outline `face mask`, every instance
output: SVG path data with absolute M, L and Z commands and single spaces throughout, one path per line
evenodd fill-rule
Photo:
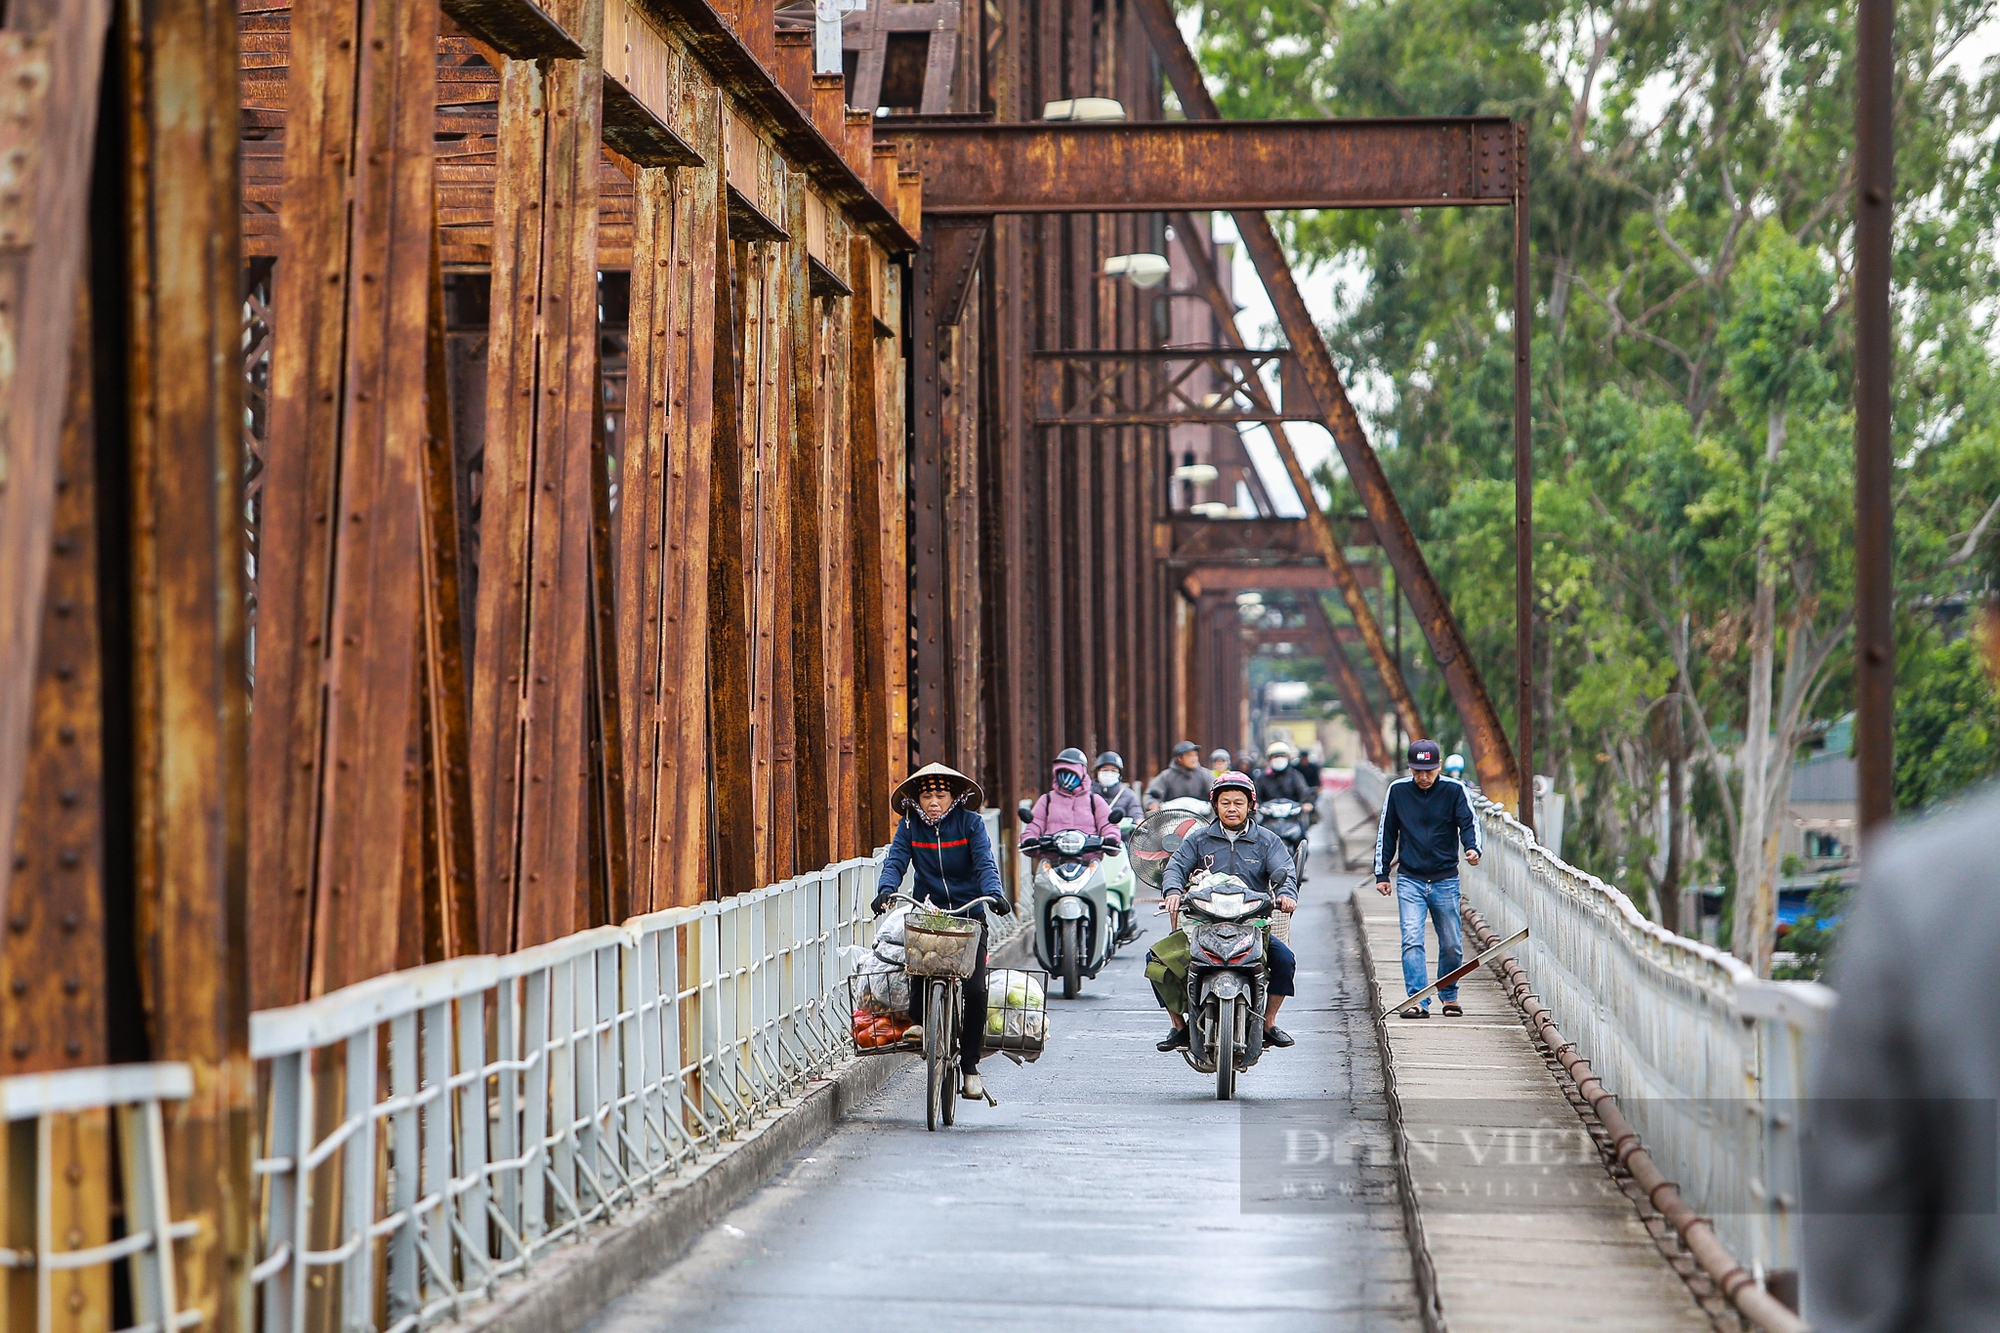
M 1081 776 L 1071 771 L 1065 770 L 1056 775 L 1055 783 L 1058 789 L 1067 793 L 1072 793 L 1080 789 L 1082 785 Z
M 1118 770 L 1112 769 L 1105 769 L 1097 771 L 1097 781 L 1102 786 L 1109 787 L 1117 784 L 1121 776 Z
M 1290 759 L 1280 756 L 1272 759 L 1270 762 L 1270 768 L 1274 771 L 1284 771 L 1289 765 Z

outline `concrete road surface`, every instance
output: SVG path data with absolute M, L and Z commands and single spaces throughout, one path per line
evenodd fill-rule
M 1244 1212 L 1239 1187 L 1240 1117 L 1294 1098 L 1338 1120 L 1380 1121 L 1382 1080 L 1355 931 L 1344 904 L 1347 876 L 1311 879 L 1292 936 L 1301 959 L 1298 994 L 1280 1018 L 1299 1043 L 1242 1074 L 1239 1103 L 1215 1102 L 1213 1080 L 1151 1046 L 1167 1027 L 1142 973 L 1146 942 L 1162 933 L 1164 917 L 1148 917 L 1148 937 L 1122 951 L 1076 1001 L 1051 1000 L 1052 1044 L 1039 1063 L 1021 1068 L 998 1056 L 982 1064 L 999 1108 L 962 1101 L 956 1128 L 924 1130 L 921 1071 L 914 1061 L 827 1139 L 791 1162 L 674 1263 L 602 1312 L 595 1333 L 837 1331 L 1089 1329 L 1090 1333 L 1300 1333 L 1304 1330 L 1417 1330 L 1415 1294 L 1393 1179 L 1387 1167 L 1360 1167 L 1365 1198 L 1291 1213 Z

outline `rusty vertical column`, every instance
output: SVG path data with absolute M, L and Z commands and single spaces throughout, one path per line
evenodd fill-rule
M 492 309 L 474 683 L 473 752 L 483 948 L 505 951 L 571 934 L 585 919 L 579 859 L 585 802 L 586 633 L 591 521 L 591 436 L 597 391 L 597 230 L 602 108 L 603 0 L 569 0 L 556 14 L 586 51 L 583 60 L 507 61 L 503 69 L 494 202 Z
M 942 327 L 937 230 L 918 251 L 912 273 L 912 358 L 910 414 L 910 545 L 911 629 L 915 642 L 915 680 L 911 682 L 912 709 L 911 730 L 915 763 L 954 763 L 951 678 L 952 660 L 948 612 L 943 497 L 945 470 L 940 371 Z
M 839 540 L 839 527 L 829 514 L 821 365 L 817 356 L 817 304 L 809 287 L 805 185 L 798 175 L 788 173 L 788 224 L 795 240 L 785 248 L 785 302 L 782 315 L 786 341 L 789 400 L 785 405 L 789 428 L 779 441 L 790 455 L 788 492 L 783 499 L 789 510 L 791 583 L 789 624 L 779 630 L 789 635 L 793 691 L 795 851 L 798 870 L 816 869 L 835 859 L 830 831 L 838 797 L 838 763 L 828 705 L 825 547 Z
M 1894 814 L 1894 596 L 1892 492 L 1893 456 L 1892 387 L 1894 345 L 1891 297 L 1894 173 L 1894 8 L 1890 0 L 1860 0 L 1857 13 L 1856 50 L 1855 315 L 1856 319 L 1855 454 L 1856 539 L 1856 745 L 1860 821 L 1866 845 Z
M 635 910 L 656 910 L 698 902 L 708 893 L 704 860 L 708 826 L 708 609 L 718 208 L 721 191 L 718 93 L 691 68 L 681 93 L 703 166 L 641 171 L 636 192 L 626 418 L 620 506 L 618 648 L 628 771 L 627 804 Z
M 127 509 L 129 516 L 131 754 L 117 757 L 131 781 L 133 945 L 149 1055 L 191 1065 L 194 1096 L 166 1107 L 167 1167 L 175 1216 L 201 1219 L 202 1233 L 179 1251 L 182 1302 L 200 1311 L 204 1330 L 245 1333 L 251 1328 L 249 1271 L 256 1200 L 249 1171 L 255 1084 L 247 1049 L 251 964 L 247 940 L 245 615 L 244 611 L 242 306 L 236 149 L 239 123 L 236 18 L 233 7 L 136 2 L 124 9 L 127 101 L 126 243 Z M 412 40 L 437 18 L 414 5 L 389 11 L 411 25 L 380 33 L 386 42 Z M 411 204 L 422 213 L 410 285 L 424 288 L 428 190 Z M 403 603 L 396 629 L 408 639 L 411 603 Z M 418 294 L 416 330 L 421 340 L 423 297 Z
M 10 848 L 24 778 L 53 516 L 57 459 L 70 379 L 71 328 L 78 308 L 77 286 L 85 261 L 85 219 L 107 23 L 112 7 L 108 0 L 22 0 L 7 7 L 6 27 L 24 41 L 4 58 L 9 118 L 33 127 L 22 147 L 29 166 L 0 225 L 0 335 L 16 351 L 0 368 L 0 395 L 8 405 L 5 485 L 0 487 L 0 852 Z M 12 875 L 11 857 L 0 857 L 0 910 Z
M 397 967 L 405 850 L 399 831 L 421 794 L 408 783 L 420 625 L 423 455 L 430 428 L 425 357 L 396 353 L 429 346 L 436 9 L 409 3 L 310 6 L 293 13 L 283 242 L 273 304 L 285 311 L 273 339 L 270 453 L 263 472 L 257 639 L 258 703 L 251 725 L 250 783 L 260 795 L 249 832 L 250 880 L 261 888 L 250 918 L 255 1002 L 261 1007 L 293 1003 Z
M 1526 122 L 1514 122 L 1515 152 L 1513 223 L 1513 357 L 1515 488 L 1515 630 L 1517 693 L 1517 720 L 1515 754 L 1520 780 L 1516 794 L 1519 820 L 1532 830 L 1535 826 L 1533 776 L 1534 700 L 1533 488 L 1531 326 L 1533 309 L 1529 211 L 1528 141 Z

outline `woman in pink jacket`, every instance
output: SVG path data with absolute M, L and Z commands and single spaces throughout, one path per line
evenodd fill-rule
M 1106 801 L 1091 788 L 1084 754 L 1072 746 L 1063 750 L 1055 759 L 1053 787 L 1037 799 L 1032 808 L 1032 818 L 1019 830 L 1022 841 L 1049 833 L 1071 830 L 1105 838 L 1109 850 L 1121 847 L 1119 828 Z

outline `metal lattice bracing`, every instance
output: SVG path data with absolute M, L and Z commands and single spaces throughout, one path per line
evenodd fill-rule
M 1120 350 L 1069 349 L 1035 354 L 1036 426 L 1229 425 L 1315 418 L 1316 406 L 1294 402 L 1288 411 L 1260 406 L 1248 389 L 1250 382 L 1269 370 L 1282 376 L 1291 359 L 1289 351 L 1190 348 Z

